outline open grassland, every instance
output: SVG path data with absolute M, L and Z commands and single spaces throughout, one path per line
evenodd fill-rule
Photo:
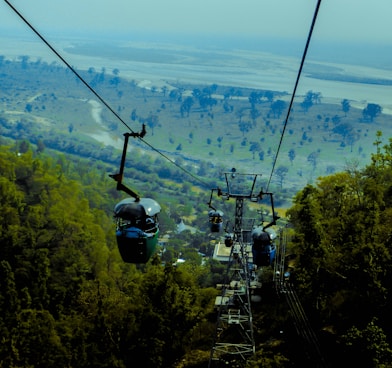
M 197 84 L 170 81 L 156 86 L 152 83 L 121 78 L 118 72 L 93 69 L 79 72 L 114 111 L 108 109 L 68 70 L 56 64 L 47 64 L 43 62 L 2 62 L 1 69 L 1 83 L 6 95 L 3 99 L 1 114 L 3 118 L 15 124 L 23 122 L 42 134 L 62 134 L 95 139 L 105 146 L 122 147 L 122 135 L 129 130 L 123 123 L 135 131 L 140 130 L 143 122 L 147 127 L 146 143 L 135 141 L 130 144 L 149 152 L 160 151 L 178 162 L 185 160 L 197 166 L 203 161 L 219 166 L 225 171 L 235 166 L 239 171 L 263 174 L 267 182 L 279 147 L 279 154 L 274 168 L 283 167 L 282 176 L 272 176 L 272 183 L 277 190 L 296 190 L 320 176 L 342 170 L 349 165 L 366 165 L 375 151 L 376 131 L 382 131 L 385 138 L 392 136 L 390 115 L 382 114 L 369 121 L 363 120 L 362 109 L 352 106 L 348 112 L 343 112 L 341 100 L 321 99 L 305 109 L 301 105 L 304 97 L 297 97 L 286 128 L 284 124 L 290 97 L 286 92 L 259 90 L 234 86 Z M 351 128 L 352 139 L 348 140 L 341 134 L 336 132 L 336 126 L 345 124 Z M 263 97 L 252 105 L 249 98 L 254 92 L 265 96 L 266 91 L 272 93 L 273 100 Z M 271 109 L 273 101 L 284 100 L 286 108 L 278 114 Z M 211 103 L 204 105 L 197 96 L 199 92 L 206 93 Z M 190 108 L 184 111 L 183 106 L 187 98 L 192 100 Z M 121 122 L 112 112 L 121 117 Z

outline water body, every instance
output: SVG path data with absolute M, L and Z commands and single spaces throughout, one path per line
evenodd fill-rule
M 291 97 L 301 60 L 303 47 L 299 41 L 296 46 L 283 41 L 281 45 L 278 40 L 261 43 L 253 42 L 244 43 L 239 41 L 230 43 L 226 40 L 214 40 L 202 45 L 193 40 L 180 40 L 166 39 L 161 43 L 151 38 L 127 40 L 96 40 L 75 38 L 71 40 L 57 39 L 51 41 L 52 46 L 73 66 L 79 69 L 87 69 L 93 66 L 98 72 L 103 68 L 109 73 L 118 68 L 121 77 L 134 80 L 146 88 L 159 87 L 165 84 L 170 86 L 174 82 L 227 85 L 235 87 L 244 87 L 285 92 Z M 365 58 L 365 50 L 357 58 L 353 54 L 351 59 L 338 52 L 330 45 L 329 52 L 325 47 L 320 50 L 310 48 L 301 76 L 296 94 L 298 100 L 310 90 L 321 93 L 324 101 L 339 103 L 343 99 L 350 99 L 352 106 L 363 108 L 368 103 L 376 103 L 382 105 L 384 113 L 392 113 L 392 70 L 385 67 L 390 56 L 386 55 Z M 22 37 L 12 38 L 0 35 L 1 55 L 11 59 L 16 59 L 23 54 L 49 62 L 62 62 L 40 39 Z M 352 82 L 368 78 L 372 83 L 362 83 Z M 336 80 L 321 79 L 324 75 L 332 76 Z

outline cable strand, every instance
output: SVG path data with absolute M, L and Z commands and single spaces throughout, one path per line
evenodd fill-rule
M 98 99 L 131 133 L 135 133 L 131 128 L 121 117 L 94 89 L 65 59 L 42 35 L 12 4 L 8 0 L 4 0 L 9 6 L 21 19 L 40 39 L 72 72 Z M 207 187 L 208 187 L 208 184 L 198 177 L 177 163 L 159 150 L 154 147 L 146 141 L 141 137 L 138 137 L 138 139 L 167 160 L 178 168 L 197 181 Z
M 41 40 L 75 75 L 99 100 L 102 103 L 114 114 L 116 118 L 122 122 L 127 129 L 134 133 L 132 129 L 129 126 L 111 107 L 84 79 L 62 56 L 40 33 L 8 0 L 4 0 L 10 7 L 23 21 Z
M 278 147 L 274 160 L 271 172 L 267 186 L 267 193 L 269 188 L 275 168 L 276 164 L 280 151 L 286 129 L 292 108 L 293 103 L 295 98 L 296 92 L 302 72 L 303 66 L 304 65 L 308 49 L 317 17 L 319 9 L 321 4 L 321 0 L 318 0 L 315 10 L 309 33 L 307 39 L 305 47 L 297 76 L 292 95 L 287 113 L 285 120 Z
M 97 98 L 130 132 L 135 133 L 131 128 L 121 117 L 90 85 L 63 57 L 41 34 L 11 3 L 7 0 L 4 0 L 8 5 L 20 18 L 41 40 L 74 74 Z M 289 106 L 280 139 L 267 186 L 267 193 L 275 170 L 275 168 L 282 144 L 284 136 L 292 108 L 303 67 L 306 57 L 311 38 L 318 13 L 321 4 L 321 0 L 318 0 L 304 51 L 302 57 L 300 65 Z M 141 137 L 138 137 L 138 139 L 178 168 L 202 184 L 207 186 L 206 182 L 205 182 L 167 156 L 162 152 L 151 145 Z

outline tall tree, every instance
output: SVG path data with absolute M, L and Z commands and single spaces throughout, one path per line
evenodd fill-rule
M 280 166 L 276 169 L 275 174 L 279 179 L 279 181 L 280 189 L 284 188 L 283 187 L 283 183 L 288 172 L 288 168 L 285 166 Z
M 248 121 L 244 122 L 245 121 L 242 121 L 238 123 L 239 128 L 242 133 L 243 137 L 245 134 L 245 133 L 249 132 L 252 126 L 252 123 Z
M 319 152 L 317 151 L 313 151 L 308 155 L 307 160 L 312 166 L 313 171 L 314 171 L 317 165 L 317 161 L 319 156 Z
M 148 126 L 151 130 L 151 135 L 154 135 L 154 128 L 156 128 L 159 124 L 159 116 L 155 114 L 150 114 L 146 120 Z
M 185 99 L 182 103 L 180 109 L 181 116 L 184 117 L 186 113 L 186 116 L 189 117 L 190 112 L 192 105 L 193 107 L 194 102 L 193 98 L 190 96 L 189 96 L 185 98 Z
M 251 142 L 250 145 L 249 151 L 252 152 L 252 157 L 254 160 L 256 153 L 261 151 L 261 146 L 259 142 Z
M 275 118 L 280 118 L 280 117 L 282 113 L 286 108 L 287 104 L 285 101 L 281 100 L 277 100 L 272 103 L 271 104 L 271 110 Z
M 380 105 L 372 103 L 368 103 L 366 107 L 363 109 L 362 114 L 363 118 L 367 121 L 373 122 L 374 119 L 381 114 L 382 110 L 382 108 Z
M 349 111 L 351 107 L 350 105 L 350 101 L 347 99 L 343 99 L 341 102 L 342 107 L 342 111 L 346 114 L 344 115 L 347 116 L 347 114 Z
M 291 164 L 293 164 L 293 162 L 296 156 L 295 150 L 292 148 L 291 148 L 288 153 L 289 161 L 290 159 Z

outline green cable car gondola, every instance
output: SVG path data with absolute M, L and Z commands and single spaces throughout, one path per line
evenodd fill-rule
M 142 198 L 138 201 L 133 198 L 126 198 L 117 204 L 114 209 L 114 215 L 117 221 L 116 236 L 118 246 L 120 254 L 124 262 L 131 263 L 146 263 L 154 252 L 158 241 L 159 231 L 159 225 L 157 216 L 161 209 L 160 205 L 155 200 L 148 198 Z
M 125 139 L 119 174 L 110 175 L 113 179 L 117 181 L 117 190 L 121 190 L 128 194 L 132 198 L 125 198 L 114 206 L 114 216 L 116 220 L 116 236 L 118 248 L 123 261 L 129 263 L 147 263 L 154 252 L 158 241 L 159 231 L 158 213 L 161 209 L 160 205 L 154 200 L 150 198 L 142 198 L 136 193 L 122 183 L 128 141 L 130 136 L 142 138 L 145 133 L 145 127 L 143 124 L 143 129 L 141 133 L 124 133 Z
M 220 232 L 222 228 L 223 222 L 223 212 L 218 210 L 212 210 L 208 212 L 209 220 L 209 224 L 211 233 L 212 232 Z

